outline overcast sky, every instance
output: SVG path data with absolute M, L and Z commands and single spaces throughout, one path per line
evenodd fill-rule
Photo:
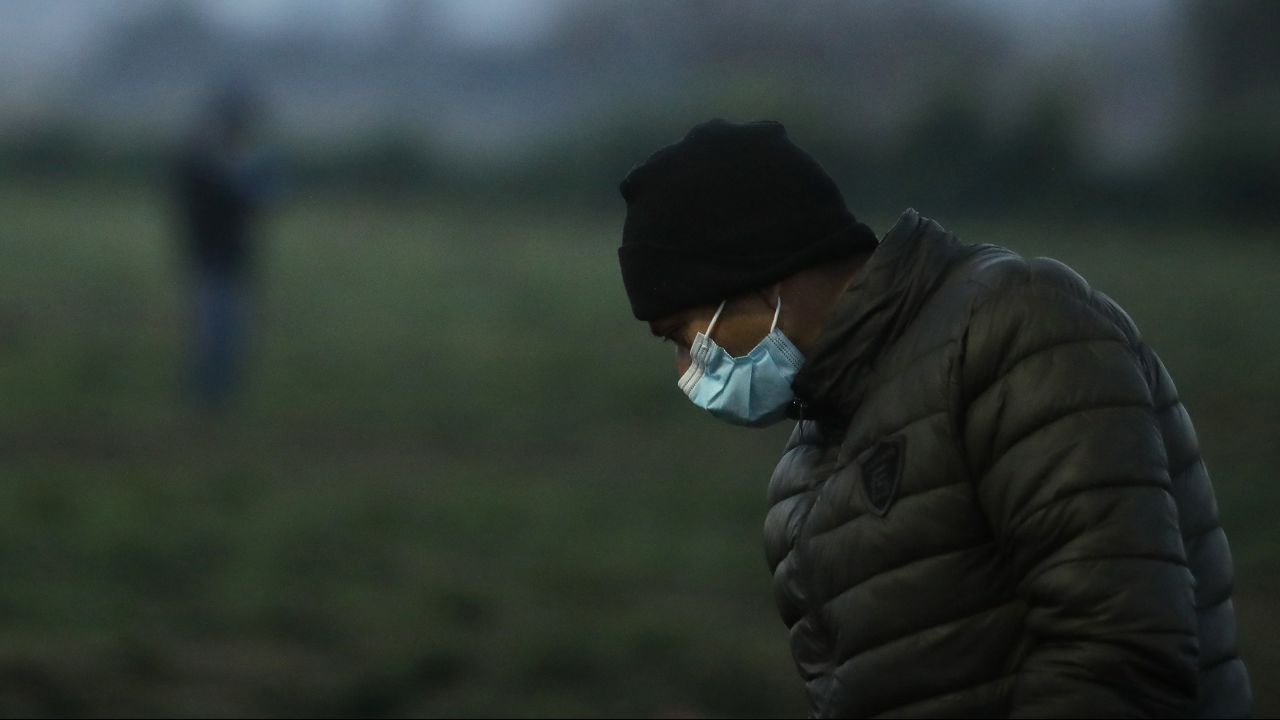
M 61 76 L 70 71 L 129 16 L 154 10 L 159 3 L 188 2 L 204 10 L 213 20 L 246 31 L 270 32 L 286 30 L 356 38 L 387 27 L 390 7 L 415 0 L 0 0 L 0 103 L 10 114 L 39 107 Z M 1090 41 L 1118 29 L 1141 30 L 1136 36 L 1158 43 L 1174 36 L 1167 31 L 1180 6 L 1166 0 L 949 0 L 964 5 L 1013 30 L 1011 37 L 1024 58 L 1091 55 Z M 572 12 L 573 0 L 427 0 L 421 21 L 433 24 L 457 44 L 479 48 L 518 45 L 543 39 L 565 12 Z
M 75 57 L 76 50 L 125 15 L 146 10 L 159 3 L 179 0 L 0 0 L 0 77 L 38 73 Z M 1164 0 L 958 0 L 987 12 L 995 21 L 1009 23 L 1027 31 L 1022 35 L 1039 43 L 1066 43 L 1081 28 L 1140 21 L 1157 29 L 1175 5 Z M 197 3 L 221 21 L 246 28 L 305 27 L 327 32 L 361 34 L 376 26 L 385 17 L 387 3 L 364 0 L 207 0 Z M 428 0 L 432 18 L 445 24 L 448 34 L 464 44 L 480 45 L 518 44 L 545 34 L 565 7 L 565 0 Z

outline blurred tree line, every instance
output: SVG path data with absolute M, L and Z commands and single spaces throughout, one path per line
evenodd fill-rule
M 1280 3 L 1262 0 L 1183 4 L 1179 9 L 1185 67 L 1167 67 L 1189 91 L 1184 114 L 1156 157 L 1137 163 L 1100 163 L 1088 96 L 1098 70 L 1071 57 L 1006 93 L 998 69 L 1013 58 L 1008 37 L 961 5 L 874 2 L 854 4 L 824 0 L 797 6 L 761 0 L 688 2 L 659 0 L 643 3 L 571 3 L 553 34 L 533 49 L 487 59 L 480 72 L 405 34 L 406 19 L 396 16 L 395 66 L 381 78 L 399 98 L 382 126 L 337 143 L 283 144 L 292 186 L 354 190 L 395 197 L 427 192 L 483 199 L 502 198 L 613 206 L 620 176 L 654 149 L 674 141 L 692 124 L 712 116 L 777 119 L 836 176 L 854 208 L 915 206 L 939 215 L 1017 210 L 1245 218 L 1260 222 L 1280 220 L 1280 103 Z M 556 90 L 538 85 L 555 76 L 562 85 L 583 84 L 594 102 L 569 108 L 544 132 L 512 149 L 477 160 L 407 120 L 453 98 L 438 84 L 414 83 L 416 67 L 431 67 L 443 77 L 452 72 L 481 87 L 526 86 L 525 95 L 545 93 L 554 105 Z M 0 145 L 0 172 L 26 177 L 58 176 L 151 179 L 165 166 L 170 149 L 164 142 L 105 143 L 74 117 L 36 126 Z M 169 9 L 145 31 L 157 36 L 203 38 L 192 12 Z M 164 61 L 164 53 L 147 56 L 136 36 L 120 40 L 121 72 L 139 73 Z

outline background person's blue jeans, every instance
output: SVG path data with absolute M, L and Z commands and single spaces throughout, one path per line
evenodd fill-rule
M 192 277 L 194 308 L 190 383 L 195 399 L 206 409 L 222 409 L 238 387 L 243 366 L 243 356 L 246 340 L 249 301 L 248 284 L 244 278 L 231 272 L 197 271 Z

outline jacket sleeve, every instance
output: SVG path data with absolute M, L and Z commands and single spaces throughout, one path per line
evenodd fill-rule
M 1125 313 L 1055 261 L 1020 262 L 1020 272 L 988 287 L 974 305 L 965 339 L 961 376 L 964 404 L 959 423 L 979 502 L 991 526 L 1014 588 L 1026 609 L 1025 638 L 1009 669 L 1014 676 L 1009 715 L 1016 717 L 1182 717 L 1196 706 L 1198 649 L 1192 575 L 1188 569 L 1162 441 L 1136 333 Z

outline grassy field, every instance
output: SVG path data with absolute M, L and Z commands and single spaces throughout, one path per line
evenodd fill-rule
M 0 184 L 0 715 L 327 716 L 497 715 L 796 716 L 806 710 L 771 594 L 760 541 L 765 485 L 789 428 L 742 432 L 698 415 L 678 393 L 670 355 L 628 313 L 614 255 L 621 217 L 545 207 L 469 207 L 432 201 L 296 196 L 269 227 L 248 392 L 234 415 L 211 421 L 178 401 L 186 308 L 162 198 L 146 189 L 9 184 Z M 1236 557 L 1241 638 L 1263 715 L 1279 713 L 1280 636 L 1272 612 L 1280 601 L 1273 510 L 1280 501 L 1280 318 L 1276 274 L 1280 253 L 1269 233 L 1022 222 L 1004 225 L 940 219 L 963 237 L 1065 260 L 1126 307 L 1170 368 L 1196 421 Z

